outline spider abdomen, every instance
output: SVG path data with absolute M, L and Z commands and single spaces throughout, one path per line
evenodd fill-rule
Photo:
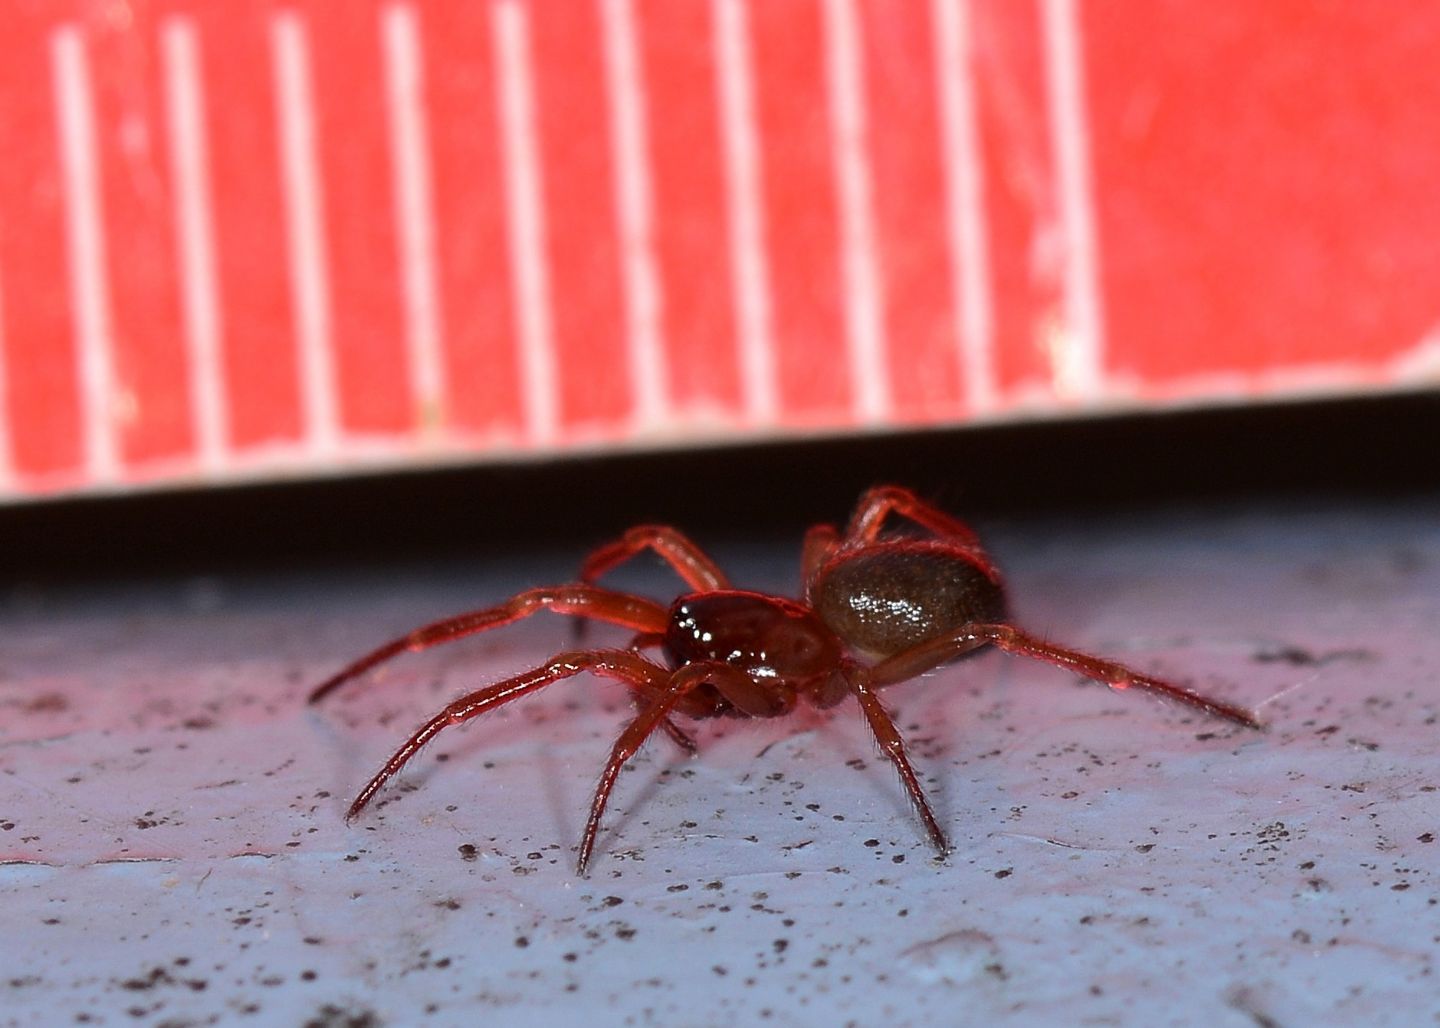
M 876 543 L 837 557 L 819 573 L 811 588 L 811 605 L 828 628 L 856 649 L 877 657 L 889 656 L 970 623 L 996 623 L 1006 621 L 1006 605 L 1003 590 L 980 568 L 950 547 L 925 540 L 898 540 Z

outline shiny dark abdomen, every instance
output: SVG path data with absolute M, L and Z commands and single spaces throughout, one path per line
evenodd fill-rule
M 871 545 L 848 556 L 841 556 L 824 569 L 812 587 L 811 602 L 817 614 L 830 629 L 856 649 L 877 656 L 888 656 L 971 623 L 993 623 L 1007 620 L 1004 592 L 980 569 L 945 544 L 926 540 L 903 540 Z

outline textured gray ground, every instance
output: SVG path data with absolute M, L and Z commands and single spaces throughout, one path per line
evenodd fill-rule
M 509 1023 L 592 1024 L 1010 1023 L 1415 1024 L 1440 1020 L 1440 844 L 1440 505 L 1198 513 L 997 527 L 988 535 L 1026 626 L 1257 707 L 1272 727 L 1255 734 L 1001 654 L 976 658 L 887 692 L 957 851 L 938 863 L 852 705 L 778 722 L 702 724 L 693 761 L 657 739 L 620 780 L 590 879 L 575 878 L 574 851 L 595 776 L 629 708 L 616 687 L 581 679 L 441 737 L 354 827 L 341 819 L 347 800 L 408 730 L 448 698 L 539 660 L 570 639 L 560 619 L 547 617 L 395 664 L 317 712 L 301 704 L 306 687 L 367 646 L 433 617 L 494 601 L 524 585 L 567 577 L 582 550 L 514 557 L 506 565 L 130 585 L 59 593 L 11 592 L 0 614 L 0 1023 L 177 1025 L 225 1022 L 340 1025 Z M 759 541 L 717 551 L 742 584 L 792 590 L 798 541 Z M 662 591 L 670 580 L 654 569 L 629 580 Z

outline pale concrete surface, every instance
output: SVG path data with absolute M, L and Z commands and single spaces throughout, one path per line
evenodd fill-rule
M 56 592 L 10 590 L 0 614 L 0 1024 L 745 1024 L 1422 1024 L 1440 1020 L 1440 843 L 1440 504 L 1130 516 L 996 527 L 988 534 L 1024 625 L 1259 708 L 1271 730 L 1254 733 L 994 653 L 887 692 L 957 850 L 938 863 L 852 705 L 780 722 L 702 724 L 693 761 L 657 739 L 621 778 L 589 880 L 575 877 L 573 855 L 595 777 L 629 708 L 618 687 L 581 678 L 439 738 L 352 828 L 341 819 L 347 801 L 409 729 L 452 696 L 535 662 L 571 641 L 566 625 L 551 616 L 396 663 L 317 711 L 302 705 L 306 687 L 370 645 L 433 617 L 492 602 L 523 586 L 568 577 L 585 546 L 493 565 L 156 583 Z M 795 585 L 798 539 L 716 548 L 739 583 L 788 591 Z M 662 591 L 670 581 L 657 569 L 628 579 Z

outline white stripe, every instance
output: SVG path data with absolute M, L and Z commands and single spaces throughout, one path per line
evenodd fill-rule
M 745 0 L 712 0 L 716 53 L 717 90 L 719 99 L 732 273 L 734 285 L 741 375 L 746 415 L 754 422 L 765 423 L 775 420 L 777 409 L 771 291 L 766 249 L 759 130 L 754 105 L 753 74 Z
M 114 342 L 92 93 L 86 52 L 80 30 L 68 25 L 55 30 L 51 38 L 53 83 L 56 98 L 63 188 L 65 203 L 72 318 L 76 334 L 82 407 L 82 425 L 86 472 L 96 482 L 114 481 L 119 469 L 116 435 L 113 353 Z
M 389 139 L 395 186 L 395 212 L 404 304 L 405 328 L 417 418 L 422 429 L 443 425 L 444 369 L 442 358 L 442 319 L 436 270 L 436 230 L 432 191 L 432 175 L 424 96 L 422 53 L 416 8 L 408 4 L 392 4 L 382 8 L 381 19 L 390 132 Z
M 600 0 L 607 84 L 612 122 L 612 161 L 615 171 L 616 198 L 621 234 L 621 250 L 626 302 L 628 352 L 637 426 L 644 428 L 658 427 L 668 416 L 667 364 L 661 321 L 663 298 L 653 239 L 653 193 L 647 133 L 647 98 L 637 55 L 635 14 L 631 0 Z
M 535 442 L 550 442 L 556 434 L 558 404 L 541 172 L 537 133 L 527 11 L 517 0 L 496 0 L 493 22 L 497 85 L 507 199 L 508 236 L 517 311 L 525 413 L 528 430 Z
M 228 457 L 228 403 L 223 387 L 221 319 L 214 238 L 212 197 L 208 180 L 208 157 L 197 32 L 192 19 L 175 15 L 164 20 L 161 27 L 161 50 L 165 83 L 181 295 L 187 342 L 193 430 L 201 466 L 211 472 L 221 469 Z
M 1056 389 L 1059 395 L 1086 400 L 1098 399 L 1103 385 L 1103 314 L 1100 294 L 1099 259 L 1094 228 L 1094 196 L 1090 173 L 1087 123 L 1083 91 L 1083 68 L 1075 0 L 1042 0 L 1053 149 L 1056 155 L 1058 198 L 1066 248 L 1064 279 L 1064 325 L 1055 352 Z
M 892 411 L 883 314 L 882 288 L 874 226 L 872 179 L 868 156 L 869 141 L 865 100 L 865 76 L 855 0 L 824 0 L 823 9 L 832 133 L 832 160 L 838 186 L 842 268 L 842 287 L 855 416 L 862 422 L 884 421 Z
M 305 27 L 296 12 L 280 10 L 272 16 L 271 37 L 274 65 L 276 113 L 280 131 L 280 150 L 289 268 L 295 315 L 306 444 L 319 456 L 332 456 L 338 448 L 339 434 L 327 257 L 325 244 L 323 202 L 315 138 L 315 111 L 311 89 L 309 53 Z
M 992 304 L 983 172 L 975 113 L 973 83 L 974 69 L 969 0 L 933 0 L 932 9 L 948 196 L 948 229 L 959 344 L 966 400 L 972 413 L 993 409 L 998 389 L 995 370 Z

